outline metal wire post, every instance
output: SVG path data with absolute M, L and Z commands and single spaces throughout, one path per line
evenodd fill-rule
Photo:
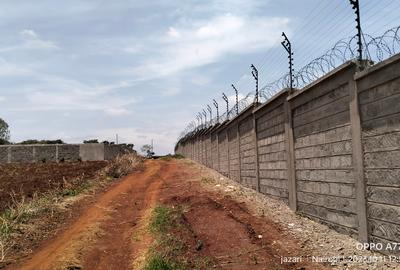
M 259 80 L 258 75 L 258 71 L 254 65 L 252 63 L 251 67 L 252 71 L 252 74 L 254 78 L 256 81 L 256 87 L 255 102 L 258 103 L 259 101 L 259 92 L 258 94 L 259 90 L 258 81 Z
M 362 58 L 362 31 L 361 26 L 360 13 L 359 0 L 349 0 L 350 4 L 352 5 L 352 9 L 354 10 L 356 17 L 355 22 L 356 20 L 357 26 L 356 24 L 358 43 L 357 41 L 358 49 L 358 59 L 361 64 Z
M 238 91 L 236 87 L 232 84 L 231 85 L 235 92 L 236 98 L 236 109 L 237 115 L 239 114 L 238 99 Z
M 227 120 L 229 120 L 229 102 L 228 97 L 224 94 L 226 93 L 222 93 L 222 97 L 225 101 L 226 103 L 226 107 L 227 113 L 226 111 L 227 115 Z
M 207 108 L 210 114 L 210 125 L 212 125 L 212 109 L 210 105 L 207 105 Z
M 293 71 L 294 73 L 293 64 L 293 54 L 291 44 L 289 40 L 284 32 L 282 32 L 282 36 L 284 37 L 284 41 L 281 42 L 282 45 L 288 53 L 289 65 L 289 73 L 290 87 L 291 93 L 293 90 Z
M 217 101 L 214 99 L 213 98 L 213 102 L 216 109 L 217 115 L 217 123 L 219 123 L 219 109 Z

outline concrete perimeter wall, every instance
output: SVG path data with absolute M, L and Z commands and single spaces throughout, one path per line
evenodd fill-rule
M 304 88 L 290 94 L 288 90 L 283 90 L 264 104 L 254 104 L 233 119 L 187 136 L 176 145 L 176 152 L 182 154 L 216 170 L 242 184 L 274 198 L 284 201 L 295 211 L 327 225 L 336 230 L 350 235 L 363 242 L 383 243 L 384 252 L 398 254 L 400 249 L 393 251 L 385 248 L 387 243 L 400 243 L 400 54 L 360 72 L 355 62 L 351 61 L 346 63 Z M 201 147 L 204 136 L 209 138 L 210 147 Z M 201 158 L 197 157 L 198 149 L 203 149 Z M 0 159 L 4 158 L 4 154 L 0 153 Z
M 75 161 L 81 160 L 85 161 L 110 160 L 116 158 L 117 156 L 126 153 L 133 152 L 135 151 L 124 144 L 116 145 L 94 144 L 56 144 L 54 145 L 8 145 L 0 146 L 0 164 L 5 163 L 21 163 L 44 162 Z

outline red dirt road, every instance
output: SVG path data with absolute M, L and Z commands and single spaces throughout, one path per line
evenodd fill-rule
M 134 261 L 148 250 L 151 240 L 147 236 L 138 241 L 133 240 L 142 228 L 141 224 L 148 218 L 149 213 L 158 203 L 185 206 L 184 218 L 192 233 L 192 239 L 187 239 L 189 246 L 194 248 L 187 253 L 202 257 L 212 258 L 215 269 L 325 269 L 318 265 L 281 263 L 281 256 L 289 256 L 302 255 L 298 243 L 287 236 L 282 236 L 280 228 L 273 222 L 267 219 L 253 216 L 244 205 L 224 196 L 207 191 L 202 187 L 200 171 L 184 160 L 154 160 L 147 161 L 144 171 L 135 173 L 114 184 L 91 205 L 87 206 L 77 218 L 66 229 L 47 241 L 26 260 L 12 269 L 108 269 L 135 269 Z M 200 239 L 203 245 L 199 251 L 194 246 Z

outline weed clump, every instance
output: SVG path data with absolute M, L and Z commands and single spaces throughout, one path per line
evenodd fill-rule
M 118 178 L 128 175 L 134 171 L 141 169 L 143 164 L 143 158 L 135 154 L 126 154 L 124 155 L 118 156 L 115 160 L 111 161 L 109 165 L 103 170 L 107 177 Z
M 6 256 L 7 252 L 11 249 L 14 244 L 12 240 L 12 236 L 15 232 L 20 230 L 21 225 L 27 223 L 30 219 L 38 216 L 44 212 L 52 212 L 56 208 L 57 200 L 54 194 L 50 194 L 50 193 L 45 196 L 40 197 L 35 193 L 32 199 L 26 200 L 24 196 L 18 200 L 14 198 L 16 198 L 16 193 L 11 193 L 12 202 L 11 206 L 4 211 L 0 215 L 0 262 L 3 262 Z

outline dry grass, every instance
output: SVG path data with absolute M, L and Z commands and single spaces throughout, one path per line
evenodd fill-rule
M 29 220 L 36 217 L 45 212 L 52 214 L 58 208 L 62 198 L 55 192 L 50 192 L 40 197 L 34 194 L 33 198 L 28 200 L 23 196 L 18 200 L 14 199 L 17 197 L 15 193 L 11 193 L 12 201 L 11 206 L 4 211 L 0 216 L 0 262 L 4 261 L 9 250 L 10 251 L 15 244 L 13 237 L 13 235 L 22 231 L 24 226 Z
M 127 175 L 133 172 L 134 171 L 140 170 L 143 166 L 143 158 L 135 154 L 124 154 L 126 155 L 119 156 L 108 165 L 104 170 L 105 175 L 109 177 L 115 178 L 119 178 Z

